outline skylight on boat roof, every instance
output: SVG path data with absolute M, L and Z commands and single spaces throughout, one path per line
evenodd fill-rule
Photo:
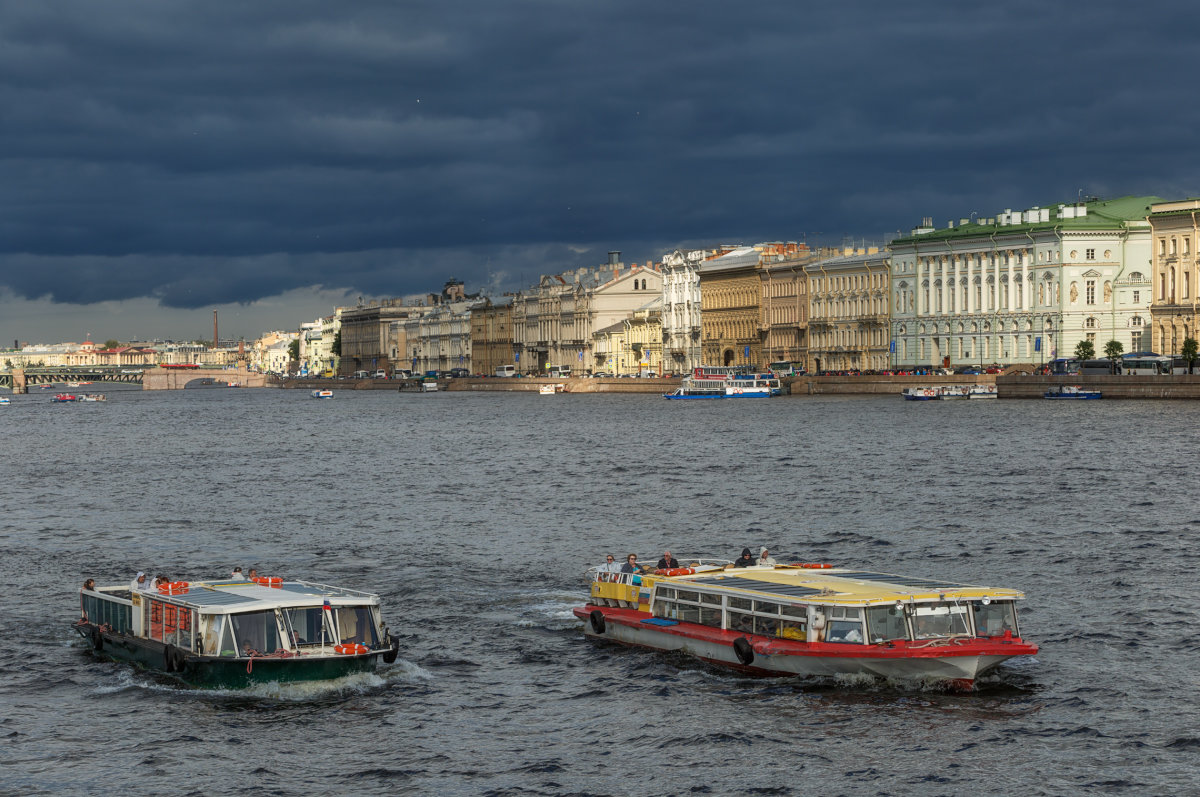
M 735 576 L 719 576 L 690 580 L 690 583 L 712 586 L 720 586 L 783 595 L 800 598 L 818 594 L 823 591 L 799 585 L 751 579 Z
M 828 573 L 830 577 L 852 579 L 869 581 L 887 584 L 893 586 L 933 590 L 953 588 L 963 588 L 971 586 L 942 580 L 927 579 L 861 571 L 843 573 Z

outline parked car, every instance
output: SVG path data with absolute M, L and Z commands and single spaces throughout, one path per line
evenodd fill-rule
M 983 370 L 977 366 L 971 365 L 961 366 L 954 369 L 954 373 L 962 375 L 978 375 L 983 373 Z
M 463 368 L 451 368 L 449 374 L 450 378 L 465 378 L 470 376 L 470 372 L 469 369 Z

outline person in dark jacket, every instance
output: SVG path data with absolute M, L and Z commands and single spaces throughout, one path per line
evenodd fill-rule
M 734 563 L 733 567 L 749 567 L 755 565 L 755 562 L 752 554 L 749 548 L 744 548 L 741 555 Z
M 659 560 L 656 566 L 657 569 L 671 569 L 680 568 L 681 566 L 678 560 L 674 558 L 669 550 L 664 551 L 663 557 Z
M 632 573 L 639 574 L 643 572 L 644 568 L 637 564 L 637 558 L 636 554 L 628 554 L 626 563 L 621 568 L 621 573 Z

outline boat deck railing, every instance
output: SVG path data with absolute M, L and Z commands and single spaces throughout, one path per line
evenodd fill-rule
M 120 633 L 130 633 L 132 629 L 132 601 L 116 594 L 99 591 L 81 590 L 80 597 L 82 618 L 96 626 L 107 625 L 114 631 Z

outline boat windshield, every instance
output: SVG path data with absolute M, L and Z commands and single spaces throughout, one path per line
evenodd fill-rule
M 1017 628 L 1014 603 L 1009 601 L 993 602 L 986 605 L 981 602 L 973 603 L 975 628 L 977 636 L 1002 636 L 1007 631 L 1011 631 L 1013 635 L 1017 635 Z
M 913 618 L 914 638 L 925 639 L 969 634 L 966 615 L 966 606 L 947 604 L 935 604 L 924 606 L 916 606 Z
M 275 611 L 271 610 L 229 615 L 237 649 L 241 655 L 249 655 L 249 651 L 254 651 L 260 654 L 269 654 L 287 646 L 282 643 Z
M 332 627 L 326 623 L 326 617 L 331 613 L 323 611 L 322 607 L 288 608 L 282 610 L 289 631 L 296 646 L 331 644 L 336 644 Z
M 871 607 L 867 609 L 867 617 L 871 641 L 877 643 L 893 640 L 903 640 L 908 639 L 908 630 L 903 610 L 893 605 Z
M 340 642 L 345 643 L 354 643 L 363 644 L 369 647 L 375 647 L 377 643 L 373 613 L 370 606 L 357 606 L 353 607 L 339 607 L 336 611 Z

